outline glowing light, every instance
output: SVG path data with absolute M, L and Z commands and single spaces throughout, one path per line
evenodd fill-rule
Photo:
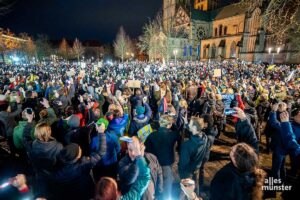
M 268 50 L 269 54 L 270 54 L 272 50 L 271 46 Z

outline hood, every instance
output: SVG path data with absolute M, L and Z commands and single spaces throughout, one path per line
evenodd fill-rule
M 146 123 L 148 119 L 148 117 L 144 115 L 139 115 L 141 116 L 137 116 L 132 119 L 137 123 L 141 123 L 139 124 Z

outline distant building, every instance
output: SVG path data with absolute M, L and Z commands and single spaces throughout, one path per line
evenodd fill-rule
M 231 4 L 221 7 L 220 0 L 163 0 L 163 23 L 165 32 L 171 28 L 178 32 L 183 32 L 180 37 L 171 38 L 174 48 L 177 48 L 179 53 L 176 58 L 185 60 L 194 59 L 192 60 L 225 59 L 233 59 L 237 58 L 252 62 L 271 62 L 273 56 L 275 63 L 300 63 L 300 56 L 297 56 L 289 43 L 277 45 L 272 42 L 270 38 L 261 28 L 260 23 L 262 11 L 258 8 L 249 13 L 237 4 Z M 272 48 L 271 53 L 269 53 L 269 48 Z M 278 53 L 276 51 L 280 48 Z

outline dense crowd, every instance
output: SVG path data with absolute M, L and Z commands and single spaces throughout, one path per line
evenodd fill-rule
M 130 200 L 171 199 L 201 199 L 201 192 L 204 181 L 205 164 L 209 161 L 211 147 L 216 139 L 225 132 L 228 126 L 234 127 L 237 144 L 232 147 L 229 157 L 231 161 L 217 172 L 210 184 L 210 199 L 242 200 L 263 198 L 263 186 L 267 176 L 277 179 L 284 183 L 286 179 L 286 156 L 290 157 L 291 175 L 297 178 L 294 191 L 299 184 L 300 124 L 300 67 L 296 65 L 281 65 L 247 64 L 243 62 L 191 62 L 171 64 L 165 67 L 160 63 L 132 62 L 123 63 L 111 63 L 99 65 L 89 64 L 85 65 L 45 64 L 24 66 L 8 65 L 0 66 L 0 133 L 8 144 L 10 154 L 31 170 L 29 174 L 19 174 L 0 187 L 0 196 L 10 199 L 22 197 L 52 199 L 84 199 L 107 200 L 126 199 Z M 260 164 L 259 159 L 261 151 L 272 152 L 272 166 L 271 173 L 267 175 Z M 174 196 L 174 173 L 180 177 L 181 195 Z M 28 176 L 33 176 L 33 184 L 25 184 Z M 266 145 L 261 145 L 261 135 L 266 136 Z M 11 186 L 11 190 L 4 189 Z

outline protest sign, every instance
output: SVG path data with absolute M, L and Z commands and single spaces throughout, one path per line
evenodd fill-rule
M 141 86 L 141 81 L 137 80 L 129 80 L 127 84 L 128 87 L 133 88 L 140 88 Z
M 220 69 L 214 69 L 214 73 L 213 77 L 221 77 L 222 75 L 222 70 Z
M 143 143 L 145 142 L 147 138 L 153 131 L 153 130 L 150 124 L 147 125 L 140 129 L 137 133 L 138 137 L 142 142 Z

